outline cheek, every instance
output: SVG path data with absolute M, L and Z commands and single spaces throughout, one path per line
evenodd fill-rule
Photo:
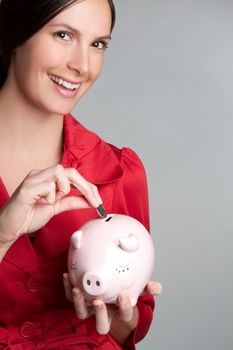
M 102 71 L 104 58 L 102 54 L 100 54 L 100 55 L 96 57 L 97 56 L 91 57 L 90 62 L 90 77 L 93 82 L 99 77 Z
M 31 74 L 35 71 L 36 67 L 38 64 L 38 55 L 36 60 L 36 57 L 33 52 L 24 50 L 20 50 L 16 52 L 14 60 L 14 66 L 16 78 L 18 80 L 24 79 L 27 80 L 31 78 Z
M 23 74 L 27 73 L 27 75 L 31 74 L 35 74 L 42 71 L 46 70 L 51 67 L 56 66 L 60 63 L 61 59 L 61 55 L 58 51 L 53 49 L 52 45 L 46 45 L 39 41 L 34 45 L 30 44 L 30 42 L 25 44 L 21 47 L 18 48 L 15 54 L 15 64 L 17 71 Z
M 121 254 L 118 258 L 118 262 L 119 266 L 124 267 L 129 265 L 129 262 L 128 255 L 123 253 L 124 254 Z

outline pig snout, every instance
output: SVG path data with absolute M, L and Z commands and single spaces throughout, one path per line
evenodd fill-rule
M 97 274 L 90 272 L 86 272 L 83 277 L 82 283 L 83 285 L 83 287 L 86 292 L 87 293 L 92 296 L 98 296 L 104 293 L 104 283 L 102 278 Z

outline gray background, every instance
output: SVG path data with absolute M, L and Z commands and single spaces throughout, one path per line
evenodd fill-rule
M 232 272 L 233 224 L 233 192 L 232 188 L 233 170 L 232 154 L 233 150 L 232 134 L 233 122 L 232 86 L 233 78 L 233 1 L 227 0 L 116 0 L 117 24 L 113 34 L 113 41 L 107 53 L 103 75 L 74 111 L 77 118 L 107 141 L 120 147 L 127 145 L 135 149 L 143 160 L 148 176 L 152 235 L 156 246 L 156 264 L 154 278 L 161 281 L 164 286 L 164 294 L 157 299 L 157 309 L 152 326 L 146 338 L 138 345 L 137 349 L 180 350 L 231 350 L 233 346 L 233 308 L 232 304 L 233 290 Z

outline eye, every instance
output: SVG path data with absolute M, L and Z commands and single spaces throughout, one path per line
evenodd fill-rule
M 65 31 L 58 31 L 60 32 L 56 32 L 55 35 L 59 38 L 65 41 L 69 41 L 71 38 L 71 34 L 69 32 Z
M 91 45 L 94 47 L 100 50 L 106 50 L 104 49 L 108 48 L 108 43 L 104 41 L 99 41 L 95 42 Z

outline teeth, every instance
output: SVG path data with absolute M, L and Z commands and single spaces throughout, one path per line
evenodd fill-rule
M 79 89 L 77 88 L 81 85 L 79 84 L 72 84 L 62 79 L 57 77 L 57 76 L 50 74 L 49 75 L 50 79 L 54 81 L 58 84 L 63 86 L 68 89 L 72 90 Z

